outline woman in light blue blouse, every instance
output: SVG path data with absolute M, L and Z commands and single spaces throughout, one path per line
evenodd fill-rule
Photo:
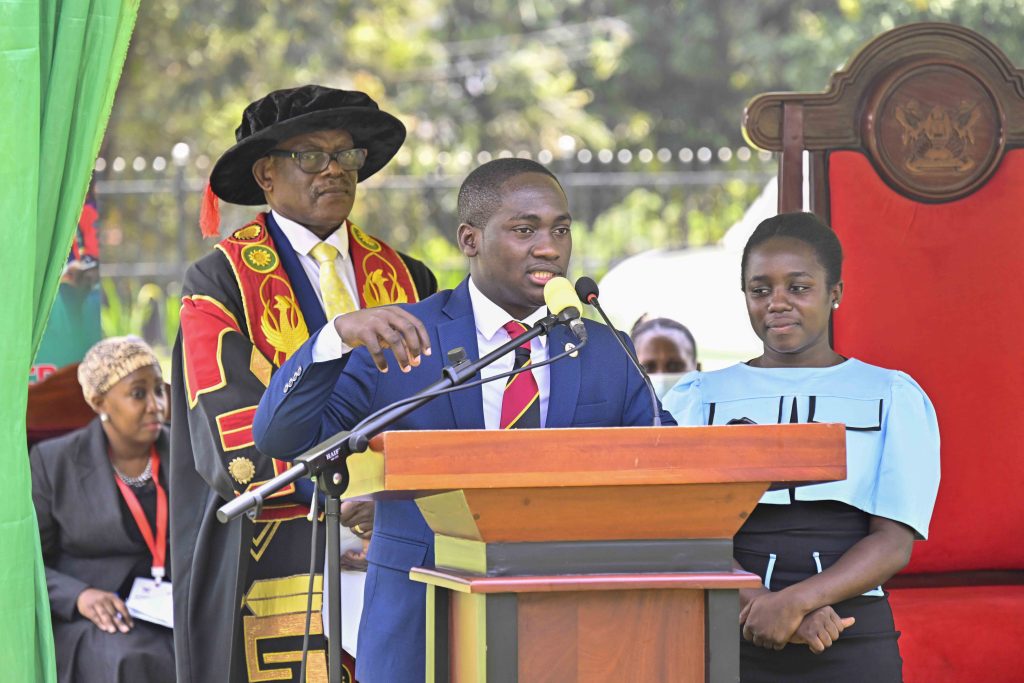
M 868 681 L 882 683 L 902 681 L 902 666 L 891 611 L 881 585 L 908 563 L 914 539 L 925 539 L 939 483 L 939 435 L 934 409 L 921 387 L 908 375 L 839 356 L 831 347 L 829 332 L 830 313 L 839 307 L 843 295 L 841 247 L 834 233 L 811 213 L 777 215 L 761 223 L 747 242 L 741 262 L 741 279 L 751 325 L 763 344 L 763 355 L 720 371 L 687 374 L 665 398 L 665 406 L 681 425 L 721 425 L 733 423 L 842 422 L 847 428 L 847 479 L 840 481 L 767 492 L 734 539 L 734 557 L 739 566 L 761 576 L 765 587 L 741 592 L 741 678 L 744 683 L 786 681 Z

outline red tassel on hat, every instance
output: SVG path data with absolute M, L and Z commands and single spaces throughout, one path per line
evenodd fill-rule
M 218 198 L 213 192 L 208 181 L 205 187 L 201 206 L 199 223 L 203 237 L 219 237 L 220 217 Z

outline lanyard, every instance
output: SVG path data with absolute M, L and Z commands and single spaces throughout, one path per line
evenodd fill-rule
M 151 553 L 153 561 L 151 571 L 155 580 L 159 584 L 165 575 L 166 542 L 168 523 L 168 504 L 166 491 L 159 482 L 159 456 L 154 445 L 151 453 L 152 469 L 152 478 L 157 492 L 156 531 L 155 539 L 153 531 L 134 491 L 115 474 L 114 479 Z

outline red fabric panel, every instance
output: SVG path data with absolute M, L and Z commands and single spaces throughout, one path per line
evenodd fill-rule
M 215 417 L 220 435 L 222 448 L 226 451 L 237 450 L 254 444 L 252 432 L 253 421 L 257 406 L 252 406 Z
M 1020 646 L 1024 639 L 1024 621 L 1019 617 L 1024 611 L 1024 585 L 900 589 L 891 591 L 890 598 L 897 630 L 902 632 L 899 644 L 904 663 L 904 679 L 906 683 L 1019 683 L 1024 677 Z
M 1020 542 L 1024 525 L 1024 358 L 1024 280 L 1024 208 L 1020 205 L 1024 186 L 1024 151 L 1010 151 L 986 187 L 959 201 L 942 204 L 923 204 L 905 198 L 886 186 L 860 152 L 834 152 L 829 158 L 832 223 L 847 254 L 844 268 L 845 294 L 835 320 L 836 351 L 874 364 L 906 371 L 922 385 L 936 406 L 942 441 L 942 479 L 928 542 L 917 543 L 908 572 L 1024 568 L 1024 543 Z

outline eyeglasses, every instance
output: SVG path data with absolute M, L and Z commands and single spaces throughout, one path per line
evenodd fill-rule
M 288 157 L 294 159 L 302 171 L 311 174 L 318 174 L 328 168 L 331 160 L 336 161 L 341 169 L 349 171 L 359 170 L 364 165 L 367 155 L 367 148 L 354 148 L 336 151 L 331 153 L 317 150 L 313 151 L 272 150 L 267 154 L 271 156 Z

